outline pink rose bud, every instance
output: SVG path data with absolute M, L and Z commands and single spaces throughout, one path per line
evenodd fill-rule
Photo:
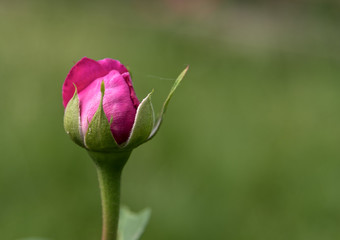
M 101 84 L 104 80 L 105 90 L 105 95 L 103 101 L 103 106 L 106 117 L 113 120 L 110 126 L 110 128 L 114 138 L 118 144 L 125 142 L 128 138 L 133 125 L 136 113 L 139 103 L 132 85 L 130 74 L 126 68 L 119 61 L 111 59 L 105 59 L 97 61 L 85 57 L 78 62 L 71 70 L 67 76 L 63 86 L 63 104 L 65 108 L 74 94 L 76 85 L 79 99 L 80 115 L 80 120 L 82 135 L 85 136 L 88 130 L 88 126 L 97 110 L 100 104 L 101 98 Z
M 176 81 L 164 105 L 159 118 L 155 125 L 154 114 L 151 99 L 151 93 L 140 103 L 133 88 L 130 75 L 126 67 L 116 60 L 110 59 L 105 59 L 97 61 L 84 57 L 72 67 L 64 82 L 62 94 L 63 96 L 63 104 L 65 108 L 64 122 L 65 130 L 75 142 L 81 146 L 93 151 L 121 151 L 124 149 L 130 150 L 147 141 L 153 137 L 158 130 L 168 103 L 175 89 L 184 76 L 187 69 L 185 69 Z

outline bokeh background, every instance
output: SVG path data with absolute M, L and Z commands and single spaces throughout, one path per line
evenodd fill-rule
M 118 59 L 131 68 L 135 89 L 140 100 L 154 88 L 153 102 L 158 112 L 177 75 L 190 63 L 190 70 L 171 102 L 162 128 L 153 140 L 135 150 L 124 171 L 122 186 L 122 202 L 135 211 L 148 207 L 152 208 L 152 218 L 142 239 L 151 240 L 208 240 L 268 240 L 328 240 L 340 239 L 340 41 L 340 5 L 338 0 L 245 1 L 198 0 L 128 1 L 8 1 L 0 0 L 0 127 L 0 239 L 13 240 L 30 236 L 39 236 L 54 240 L 87 240 L 100 239 L 101 227 L 101 211 L 97 177 L 93 164 L 85 151 L 73 144 L 63 130 L 63 113 L 61 87 L 69 70 L 83 55 L 97 60 L 107 57 Z

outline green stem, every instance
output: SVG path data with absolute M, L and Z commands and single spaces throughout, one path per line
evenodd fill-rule
M 102 216 L 103 220 L 102 231 L 102 240 L 117 240 L 117 233 L 119 217 L 120 203 L 120 187 L 121 173 L 124 166 L 131 153 L 131 152 L 114 153 L 92 152 L 89 151 L 89 154 L 96 164 L 101 194 L 102 208 Z

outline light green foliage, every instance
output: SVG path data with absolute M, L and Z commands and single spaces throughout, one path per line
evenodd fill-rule
M 133 127 L 131 131 L 131 134 L 126 144 L 127 148 L 134 148 L 141 144 L 147 140 L 152 130 L 154 123 L 154 113 L 152 104 L 151 100 L 151 96 L 152 92 L 139 104 L 136 114 L 135 121 Z
M 118 230 L 118 240 L 139 240 L 148 222 L 150 217 L 151 211 L 150 209 L 145 209 L 142 211 L 138 213 L 134 213 L 131 211 L 126 207 L 122 207 L 120 212 L 120 216 Z
M 71 138 L 74 142 L 83 147 L 84 146 L 83 141 L 83 140 L 80 128 L 80 124 L 79 105 L 79 100 L 76 87 L 75 85 L 75 90 L 74 95 L 70 101 L 69 101 L 65 110 L 64 117 L 64 127 L 66 132 Z
M 149 140 L 155 136 L 155 135 L 158 131 L 163 120 L 163 117 L 167 109 L 168 104 L 174 93 L 176 89 L 184 77 L 189 67 L 189 65 L 187 68 L 183 70 L 174 83 L 171 89 L 169 94 L 164 103 L 162 108 L 155 125 L 149 137 Z

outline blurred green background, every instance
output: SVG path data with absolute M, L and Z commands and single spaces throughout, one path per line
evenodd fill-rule
M 225 239 L 246 240 L 288 240 L 340 239 L 340 126 L 340 3 L 335 0 L 265 1 L 174 0 L 152 1 L 2 1 L 0 3 L 0 105 L 1 109 L 0 168 L 0 239 L 11 240 L 31 236 L 40 236 L 55 240 L 88 240 L 101 239 L 101 212 L 97 177 L 93 164 L 85 151 L 73 144 L 63 130 L 63 112 L 61 88 L 66 75 L 75 62 L 84 56 L 99 60 L 106 57 L 118 59 L 131 69 L 137 94 L 140 100 L 154 88 L 153 102 L 158 112 L 177 75 L 190 63 L 190 70 L 171 102 L 162 128 L 153 140 L 135 150 L 124 171 L 122 185 L 122 202 L 137 211 L 149 206 L 153 210 L 151 220 L 142 239 L 151 240 Z

